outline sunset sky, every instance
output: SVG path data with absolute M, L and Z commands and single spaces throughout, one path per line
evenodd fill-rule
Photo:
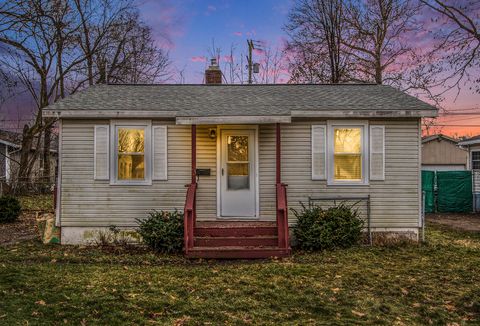
M 246 40 L 250 38 L 264 42 L 273 46 L 281 46 L 287 37 L 282 28 L 286 21 L 289 9 L 292 5 L 292 0 L 267 0 L 257 1 L 249 0 L 235 1 L 231 0 L 207 1 L 195 0 L 173 1 L 143 0 L 140 7 L 143 18 L 154 28 L 156 37 L 163 46 L 169 49 L 175 69 L 185 71 L 185 83 L 201 83 L 209 51 L 213 39 L 216 46 L 222 48 L 222 54 L 227 55 L 232 43 L 244 52 L 246 48 Z M 440 131 L 447 134 L 470 135 L 480 134 L 480 94 L 476 94 L 470 89 L 471 83 L 465 83 L 457 96 L 457 90 L 448 92 L 443 103 L 443 107 L 450 111 L 459 111 L 478 112 L 479 115 L 459 116 L 454 116 L 439 118 L 438 123 L 442 125 L 447 124 L 451 126 L 442 126 Z

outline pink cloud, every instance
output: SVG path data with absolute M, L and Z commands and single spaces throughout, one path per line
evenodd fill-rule
M 189 59 L 193 62 L 206 62 L 207 60 L 208 59 L 204 56 L 194 56 Z
M 240 37 L 243 35 L 242 32 L 234 32 L 233 35 Z
M 207 10 L 210 12 L 216 11 L 217 8 L 216 7 L 212 5 L 208 5 Z
M 224 56 L 222 57 L 222 61 L 227 62 L 231 62 L 229 63 L 233 62 L 233 57 L 229 55 Z

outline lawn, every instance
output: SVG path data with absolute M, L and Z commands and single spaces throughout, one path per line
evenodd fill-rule
M 427 235 L 428 243 L 421 245 L 406 244 L 387 247 L 362 247 L 321 253 L 295 254 L 291 259 L 277 260 L 217 262 L 211 261 L 187 261 L 179 256 L 155 255 L 142 250 L 132 251 L 119 250 L 115 252 L 94 248 L 59 246 L 45 246 L 33 241 L 0 248 L 0 324 L 83 324 L 175 324 L 368 324 L 401 325 L 424 324 L 480 324 L 480 235 L 476 233 L 464 233 L 431 225 Z

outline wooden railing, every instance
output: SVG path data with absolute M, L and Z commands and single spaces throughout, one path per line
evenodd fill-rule
M 276 183 L 276 195 L 277 201 L 276 205 L 277 211 L 277 217 L 278 239 L 278 247 L 284 249 L 289 249 L 289 240 L 288 217 L 287 194 L 286 189 L 287 185 L 283 183 Z
M 185 186 L 188 187 L 187 191 L 185 204 L 184 211 L 184 249 L 186 254 L 194 245 L 194 230 L 196 218 L 196 211 L 195 207 L 197 183 L 192 183 Z

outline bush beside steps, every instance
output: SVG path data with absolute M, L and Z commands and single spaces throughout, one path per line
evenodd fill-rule
M 346 248 L 358 244 L 362 237 L 362 230 L 364 226 L 364 221 L 359 218 L 359 213 L 350 206 L 344 204 L 324 210 L 319 206 L 315 205 L 307 207 L 302 203 L 302 211 L 291 210 L 297 219 L 297 223 L 293 230 L 296 242 L 296 247 L 301 250 L 312 251 L 340 248 Z
M 178 253 L 182 251 L 183 245 L 184 230 L 183 229 L 183 212 L 176 211 L 154 211 L 150 213 L 148 218 L 144 219 L 138 219 L 139 227 L 138 232 L 141 236 L 145 244 L 155 251 L 163 253 Z

